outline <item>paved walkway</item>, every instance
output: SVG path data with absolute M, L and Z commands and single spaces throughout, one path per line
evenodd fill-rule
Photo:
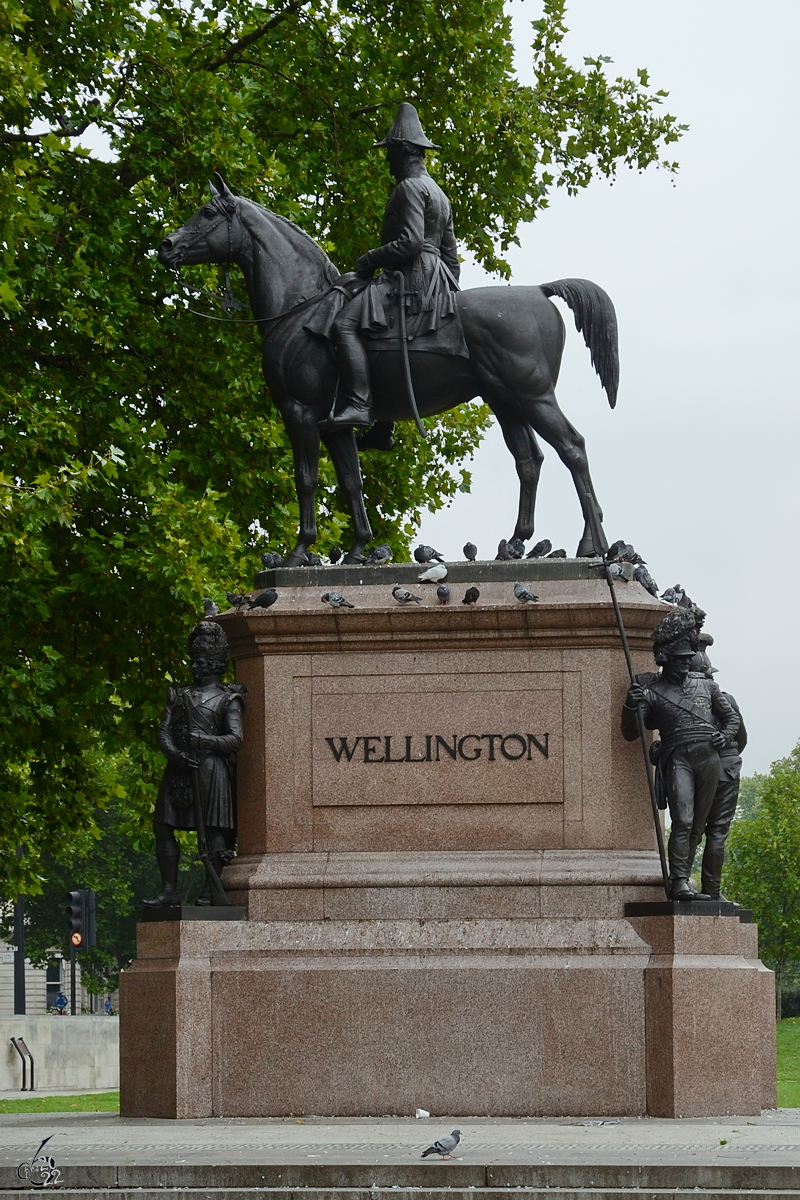
M 48 1147 L 60 1166 L 178 1165 L 183 1164 L 407 1165 L 419 1163 L 422 1150 L 436 1138 L 458 1126 L 462 1134 L 456 1162 L 427 1159 L 432 1170 L 447 1171 L 456 1166 L 503 1164 L 716 1164 L 783 1167 L 800 1167 L 800 1109 L 782 1109 L 757 1117 L 673 1120 L 624 1118 L 619 1120 L 448 1118 L 438 1119 L 308 1118 L 304 1120 L 238 1118 L 180 1121 L 126 1119 L 103 1113 L 0 1114 L 0 1175 L 8 1179 L 8 1171 L 30 1156 L 43 1138 L 53 1135 Z

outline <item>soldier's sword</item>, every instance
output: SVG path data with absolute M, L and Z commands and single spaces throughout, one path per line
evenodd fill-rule
M 415 294 L 405 288 L 405 278 L 401 270 L 392 273 L 396 284 L 399 308 L 400 328 L 404 373 L 408 397 L 413 417 L 419 432 L 423 440 L 427 440 L 427 435 L 418 410 L 411 373 L 408 347 L 406 313 L 406 302 L 408 297 Z

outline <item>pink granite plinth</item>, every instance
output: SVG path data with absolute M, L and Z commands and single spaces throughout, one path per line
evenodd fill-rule
M 623 741 L 618 727 L 628 677 L 606 585 L 597 579 L 542 580 L 538 605 L 519 607 L 507 582 L 481 584 L 481 605 L 437 607 L 429 590 L 422 606 L 400 610 L 391 597 L 391 571 L 385 567 L 347 593 L 357 609 L 330 612 L 311 587 L 286 587 L 271 610 L 223 616 L 239 678 L 249 688 L 244 747 L 238 758 L 239 853 L 222 880 L 248 920 L 141 924 L 137 959 L 121 978 L 121 1110 L 123 1115 L 164 1117 L 409 1114 L 420 1106 L 434 1113 L 513 1115 L 713 1115 L 756 1112 L 775 1101 L 769 973 L 758 962 L 755 930 L 734 918 L 625 918 L 625 904 L 664 898 L 641 748 Z M 665 608 L 634 583 L 618 588 L 629 638 L 640 671 L 652 668 L 649 635 Z

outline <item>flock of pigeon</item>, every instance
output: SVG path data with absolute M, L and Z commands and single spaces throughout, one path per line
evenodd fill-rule
M 654 597 L 659 598 L 658 587 L 649 572 L 645 561 L 630 544 L 620 539 L 610 546 L 603 557 L 590 564 L 612 579 L 629 580 L 632 565 L 634 579 Z M 436 594 L 439 605 L 448 605 L 452 597 L 450 588 L 444 583 L 448 570 L 443 555 L 430 545 L 420 544 L 413 552 L 416 563 L 426 568 L 418 576 L 419 582 L 437 584 Z M 526 555 L 524 542 L 519 538 L 500 540 L 495 561 L 506 561 L 522 559 L 567 558 L 565 549 L 552 550 L 552 543 L 547 539 L 540 540 Z M 228 605 L 238 610 L 267 609 L 277 602 L 279 592 L 273 587 L 268 587 L 254 597 L 226 591 Z M 382 566 L 390 562 L 393 556 L 391 548 L 385 543 L 372 548 L 362 565 Z M 401 607 L 421 603 L 423 597 L 396 584 L 392 591 L 393 600 Z M 321 602 L 333 609 L 351 609 L 356 607 L 336 590 L 322 593 Z M 678 584 L 661 594 L 661 600 L 674 605 L 692 604 L 684 590 Z M 519 581 L 513 584 L 513 596 L 521 604 L 538 603 L 538 597 Z M 283 561 L 279 554 L 268 551 L 261 555 L 261 562 L 268 569 L 280 567 Z M 481 594 L 478 587 L 469 586 L 461 602 L 467 606 L 477 604 Z M 220 609 L 210 597 L 204 597 L 204 616 L 209 617 L 217 615 Z M 468 541 L 462 549 L 466 561 L 474 563 L 477 558 L 477 547 Z M 306 566 L 324 565 L 317 555 L 306 552 Z M 334 547 L 329 556 L 329 563 L 337 564 L 344 552 Z

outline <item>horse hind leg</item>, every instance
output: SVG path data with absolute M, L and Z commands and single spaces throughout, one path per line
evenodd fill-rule
M 545 396 L 538 398 L 532 410 L 530 419 L 535 431 L 554 448 L 572 476 L 584 518 L 584 530 L 577 551 L 579 558 L 604 554 L 608 547 L 602 524 L 603 516 L 591 479 L 584 438 L 569 421 L 558 406 L 554 391 Z
M 520 485 L 519 510 L 513 537 L 526 541 L 532 536 L 534 530 L 535 504 L 541 469 L 544 457 L 532 427 L 511 410 L 501 405 L 495 405 L 491 400 L 486 399 L 498 420 L 506 445 L 514 458 Z

